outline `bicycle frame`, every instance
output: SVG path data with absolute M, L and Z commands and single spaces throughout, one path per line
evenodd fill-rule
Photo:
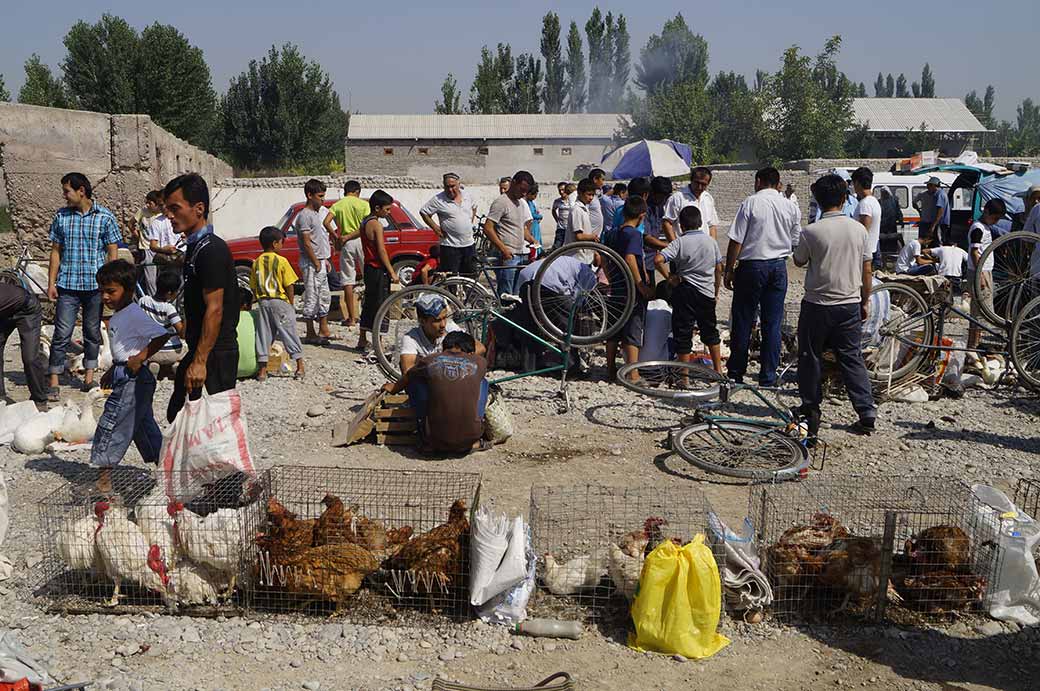
M 942 340 L 944 335 L 947 315 L 953 313 L 965 320 L 971 325 L 1001 340 L 1006 340 L 1006 335 L 1002 332 L 995 329 L 956 307 L 949 301 L 933 307 L 913 321 L 901 322 L 899 326 L 912 325 L 921 320 L 929 318 L 938 320 L 935 336 L 935 343 L 925 344 L 894 333 L 894 338 L 902 344 L 937 353 L 946 352 L 960 352 L 981 354 L 994 353 L 992 348 L 975 348 L 943 345 Z M 1005 346 L 999 353 L 1006 355 L 1009 349 Z

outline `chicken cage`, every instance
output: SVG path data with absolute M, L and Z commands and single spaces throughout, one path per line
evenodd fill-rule
M 591 621 L 628 620 L 629 606 L 635 596 L 645 556 L 664 540 L 675 539 L 685 545 L 698 534 L 707 534 L 711 508 L 705 496 L 695 489 L 650 487 L 634 488 L 589 485 L 573 487 L 540 486 L 531 488 L 530 519 L 533 549 L 537 555 L 538 588 L 527 607 L 533 616 Z
M 468 573 L 470 515 L 479 500 L 480 474 L 471 473 L 319 467 L 276 466 L 262 476 L 260 499 L 247 519 L 248 543 L 247 607 L 259 612 L 342 615 L 355 622 L 406 623 L 408 616 L 440 615 L 455 619 L 468 617 Z
M 1040 479 L 1033 479 L 1023 478 L 1017 483 L 1015 493 L 1014 501 L 1017 507 L 1034 519 L 1040 521 Z
M 97 487 L 98 470 L 87 470 L 49 495 L 39 504 L 38 515 L 43 558 L 37 570 L 37 595 L 47 600 L 51 609 L 71 613 L 162 611 L 205 616 L 240 613 L 239 578 L 243 570 L 243 517 L 260 487 L 240 472 L 213 483 L 175 482 L 193 497 L 189 502 L 171 501 L 166 494 L 166 485 L 146 469 L 130 467 L 113 468 L 111 491 L 100 492 Z
M 915 478 L 842 477 L 756 487 L 750 494 L 749 515 L 757 518 L 759 556 L 773 592 L 772 613 L 781 620 L 854 618 L 910 624 L 982 609 L 988 585 L 1000 564 L 996 530 L 991 521 L 980 519 L 979 504 L 967 484 L 955 479 Z

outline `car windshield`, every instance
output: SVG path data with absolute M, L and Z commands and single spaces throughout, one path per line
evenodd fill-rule
M 286 225 L 293 215 L 294 208 L 290 207 L 277 222 L 273 227 L 280 228 L 284 228 L 286 235 L 294 234 L 294 227 L 286 227 Z
M 423 229 L 427 227 L 423 222 L 415 217 L 404 205 L 398 204 L 398 208 L 408 217 L 412 225 L 417 229 Z

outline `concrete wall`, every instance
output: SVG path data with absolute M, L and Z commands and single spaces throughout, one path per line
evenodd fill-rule
M 114 115 L 4 103 L 0 103 L 0 165 L 18 242 L 1 243 L 0 256 L 9 257 L 17 254 L 20 244 L 28 243 L 39 257 L 48 245 L 47 232 L 56 209 L 64 205 L 60 183 L 61 176 L 72 171 L 81 172 L 91 180 L 96 201 L 112 210 L 125 228 L 128 220 L 143 204 L 145 193 L 159 187 L 176 174 L 189 171 L 199 172 L 211 182 L 233 175 L 231 166 L 164 131 L 144 115 Z
M 473 184 L 492 183 L 521 169 L 529 170 L 536 180 L 570 180 L 577 165 L 597 163 L 612 146 L 608 140 L 491 140 L 484 142 L 472 140 L 412 140 L 354 141 L 347 139 L 345 150 L 347 172 L 361 171 L 368 175 L 408 176 L 437 181 L 445 171 L 454 171 Z M 480 153 L 480 147 L 486 147 L 487 154 Z

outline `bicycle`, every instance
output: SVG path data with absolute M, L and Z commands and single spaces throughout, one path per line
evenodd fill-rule
M 628 389 L 647 396 L 696 406 L 691 422 L 669 436 L 671 449 L 689 463 L 709 473 L 754 481 L 780 481 L 805 477 L 812 466 L 822 470 L 826 460 L 827 445 L 820 438 L 808 438 L 806 425 L 798 414 L 775 404 L 766 396 L 766 392 L 783 393 L 782 389 L 733 382 L 710 368 L 696 362 L 646 361 L 627 364 L 620 368 L 617 375 L 618 381 Z M 746 390 L 767 407 L 772 419 L 709 414 L 709 408 L 726 406 L 735 394 Z
M 498 321 L 526 336 L 560 358 L 561 363 L 537 368 L 533 371 L 499 377 L 491 380 L 489 384 L 499 384 L 529 376 L 561 372 L 561 410 L 568 410 L 567 373 L 571 364 L 571 348 L 594 345 L 610 339 L 622 328 L 635 307 L 635 284 L 631 273 L 621 257 L 607 247 L 595 242 L 577 242 L 560 248 L 547 256 L 532 279 L 529 304 L 504 307 L 497 299 L 467 303 L 456 294 L 439 286 L 414 286 L 395 292 L 384 301 L 375 315 L 374 323 L 380 325 L 379 334 L 373 334 L 373 345 L 378 365 L 389 380 L 400 379 L 397 348 L 402 336 L 419 325 L 415 304 L 419 296 L 433 293 L 445 299 L 449 320 L 469 331 L 478 340 L 486 342 L 492 322 Z M 563 258 L 587 250 L 596 251 L 599 257 L 599 266 L 610 279 L 605 283 L 593 279 L 569 292 L 561 293 L 547 287 L 545 280 L 552 267 Z M 518 322 L 524 315 L 517 309 L 529 309 L 533 330 Z M 585 277 L 597 275 L 590 271 Z
M 981 311 L 987 320 L 997 327 L 1010 328 L 1016 317 L 1032 299 L 1040 295 L 1040 234 L 1018 231 L 1001 236 L 993 241 L 981 254 L 978 265 L 985 266 L 992 258 L 993 266 L 991 273 L 993 298 L 992 306 L 985 301 L 980 302 Z M 976 272 L 972 287 L 972 296 L 983 293 L 982 272 Z
M 29 292 L 36 294 L 42 300 L 49 300 L 47 285 L 47 270 L 40 268 L 43 277 L 34 277 L 30 267 L 39 267 L 32 259 L 28 245 L 23 245 L 20 255 L 14 267 L 8 269 L 0 270 L 0 282 L 7 284 L 20 286 Z

